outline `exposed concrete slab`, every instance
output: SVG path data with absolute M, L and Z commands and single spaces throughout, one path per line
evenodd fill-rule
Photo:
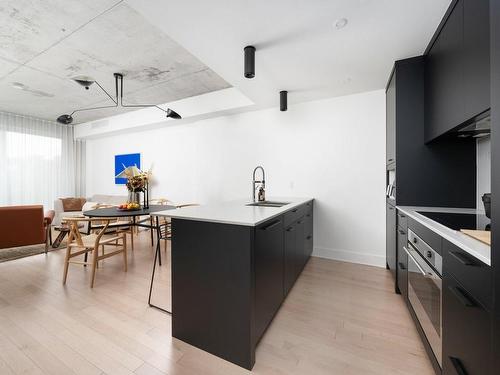
M 83 1 L 77 0 L 45 0 L 41 1 L 33 0 L 1 0 L 0 5 L 0 56 L 21 63 L 25 63 L 44 50 L 73 32 L 113 5 L 122 2 L 115 0 L 87 0 Z
M 26 114 L 52 120 L 64 113 L 69 113 L 76 109 L 113 103 L 95 85 L 86 91 L 70 79 L 80 75 L 90 76 L 97 80 L 113 95 L 115 90 L 113 72 L 124 72 L 124 101 L 129 104 L 153 104 L 170 102 L 230 87 L 228 83 L 161 31 L 147 22 L 140 14 L 125 3 L 120 3 L 102 14 L 104 9 L 110 8 L 116 1 L 92 1 L 88 2 L 53 0 L 46 2 L 8 0 L 5 5 L 0 5 L 0 20 L 5 21 L 0 27 L 0 56 L 12 61 L 0 67 L 0 110 Z M 81 123 L 124 112 L 131 109 L 83 112 L 75 116 L 75 123 Z M 12 82 L 18 82 L 26 86 L 26 90 L 12 89 Z M 16 71 L 15 61 L 22 63 Z M 65 25 L 71 20 L 72 28 Z M 1 39 L 4 34 L 9 37 Z M 73 9 L 73 2 L 77 3 Z

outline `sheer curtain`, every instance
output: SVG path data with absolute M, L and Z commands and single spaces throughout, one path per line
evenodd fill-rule
M 73 127 L 31 117 L 8 113 L 0 112 L 0 205 L 43 204 L 46 209 L 52 208 L 54 199 L 61 197 L 85 196 L 85 144 L 81 141 L 74 141 L 73 136 Z

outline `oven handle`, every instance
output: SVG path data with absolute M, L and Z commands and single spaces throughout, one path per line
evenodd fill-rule
M 420 272 L 421 272 L 423 276 L 427 277 L 429 275 L 423 269 L 417 261 L 409 251 L 406 247 L 403 247 L 404 250 L 411 259 L 416 265 Z

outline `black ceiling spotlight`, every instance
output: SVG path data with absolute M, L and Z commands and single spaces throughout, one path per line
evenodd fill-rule
M 280 111 L 287 111 L 287 97 L 288 91 L 280 91 Z
M 127 108 L 143 108 L 154 107 L 166 113 L 167 118 L 179 119 L 183 118 L 179 114 L 169 108 L 166 110 L 157 105 L 149 104 L 127 105 L 123 104 L 123 74 L 119 73 L 114 73 L 115 83 L 115 99 L 96 81 L 89 77 L 77 77 L 73 80 L 88 90 L 91 85 L 95 83 L 109 98 L 113 101 L 114 105 L 102 106 L 75 110 L 70 114 L 65 114 L 58 117 L 56 122 L 67 125 L 73 123 L 73 114 L 78 112 L 110 108 L 122 107 Z
M 246 46 L 244 49 L 244 75 L 245 77 L 250 79 L 255 77 L 255 52 L 256 50 L 254 46 Z

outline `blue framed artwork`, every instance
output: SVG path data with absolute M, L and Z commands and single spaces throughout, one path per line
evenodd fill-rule
M 126 167 L 135 166 L 140 169 L 141 168 L 140 159 L 140 153 L 132 153 L 134 154 L 129 154 L 115 155 L 115 172 L 114 176 L 116 176 L 123 171 Z M 115 184 L 122 184 L 122 185 L 126 184 L 127 180 L 126 178 L 119 178 L 115 177 Z

